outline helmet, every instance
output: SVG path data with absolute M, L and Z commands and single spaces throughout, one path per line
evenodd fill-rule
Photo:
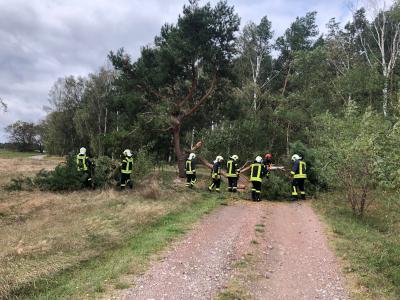
M 272 158 L 272 154 L 268 153 L 265 155 L 266 160 L 267 159 L 271 159 Z
M 236 161 L 237 160 L 239 159 L 238 155 L 232 155 L 231 158 Z
M 196 158 L 196 157 L 195 153 L 190 153 L 188 159 L 191 160 Z
M 291 157 L 291 159 L 293 162 L 297 160 L 301 159 L 301 157 L 299 155 L 295 154 Z
M 125 149 L 123 152 L 124 155 L 130 157 L 132 156 L 132 154 L 130 150 L 129 149 Z
M 217 162 L 219 162 L 223 161 L 223 157 L 221 156 L 217 156 L 216 159 Z
M 256 162 L 261 163 L 262 161 L 262 157 L 260 156 L 258 156 L 255 158 Z
M 80 154 L 86 154 L 86 148 L 85 147 L 81 147 L 79 153 Z

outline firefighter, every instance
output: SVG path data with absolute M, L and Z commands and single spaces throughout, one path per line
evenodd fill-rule
M 194 158 L 195 160 L 196 156 L 194 153 L 190 153 L 190 154 L 185 164 L 185 171 L 187 180 L 186 185 L 188 187 L 193 188 L 193 187 L 196 182 L 196 171 Z
M 211 177 L 212 181 L 211 184 L 208 188 L 210 192 L 212 191 L 215 186 L 215 188 L 216 192 L 220 193 L 221 175 L 221 164 L 223 160 L 223 157 L 221 156 L 217 156 L 214 162 L 211 172 Z
M 297 200 L 299 197 L 299 193 L 302 200 L 306 200 L 304 183 L 306 178 L 307 178 L 306 169 L 306 163 L 303 161 L 301 156 L 297 154 L 294 154 L 291 159 L 293 163 L 291 174 L 292 178 L 292 190 L 291 192 L 292 200 Z
M 78 154 L 77 153 L 76 160 L 77 168 L 78 172 L 82 173 L 83 174 L 84 182 L 86 186 L 91 186 L 92 184 L 92 175 L 91 173 L 92 163 L 88 156 L 86 154 L 87 151 L 85 147 L 81 147 Z
M 121 172 L 120 177 L 120 186 L 121 190 L 125 189 L 126 185 L 128 185 L 131 189 L 133 188 L 133 184 L 131 180 L 131 176 L 133 169 L 133 160 L 131 150 L 127 149 L 123 151 L 123 155 L 120 168 Z
M 238 159 L 240 158 L 236 155 L 232 155 L 227 162 L 227 169 L 228 185 L 229 183 L 228 190 L 230 192 L 237 192 L 237 185 L 239 177 L 240 171 L 238 164 Z
M 266 171 L 265 170 L 265 165 L 263 164 L 263 160 L 261 156 L 257 156 L 254 161 L 251 165 L 250 177 L 250 181 L 251 181 L 253 186 L 252 189 L 252 200 L 255 201 L 261 201 L 261 190 L 262 180 L 265 175 Z
M 268 179 L 270 175 L 270 171 L 272 166 L 272 154 L 268 153 L 264 156 L 263 164 L 264 163 L 266 170 L 266 176 Z

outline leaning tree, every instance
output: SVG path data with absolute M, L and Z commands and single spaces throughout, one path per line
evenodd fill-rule
M 157 118 L 157 123 L 162 124 L 163 129 L 170 131 L 173 137 L 175 154 L 178 162 L 180 176 L 184 177 L 184 165 L 185 155 L 181 143 L 181 129 L 184 122 L 195 114 L 214 93 L 222 79 L 228 76 L 235 49 L 235 34 L 239 28 L 239 18 L 232 7 L 228 6 L 227 1 L 220 1 L 214 8 L 209 4 L 200 7 L 197 0 L 191 0 L 184 8 L 175 25 L 165 24 L 161 29 L 160 35 L 155 38 L 154 46 L 143 47 L 141 55 L 136 62 L 132 62 L 130 57 L 121 49 L 115 53 L 111 52 L 109 57 L 114 66 L 119 72 L 119 78 L 116 82 L 124 83 L 119 85 L 127 91 L 136 92 L 140 91 L 148 102 L 148 118 Z

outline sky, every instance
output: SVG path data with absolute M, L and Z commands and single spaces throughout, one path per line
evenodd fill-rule
M 55 81 L 59 78 L 71 75 L 83 76 L 96 71 L 107 62 L 107 55 L 110 50 L 116 50 L 122 47 L 134 58 L 138 57 L 141 46 L 150 45 L 164 23 L 175 23 L 187 0 L 113 0 L 0 0 L 0 97 L 8 104 L 8 113 L 0 112 L 0 143 L 8 140 L 3 128 L 18 120 L 36 122 L 45 117 L 44 106 L 48 105 L 48 93 Z M 317 11 L 317 22 L 322 34 L 326 29 L 325 24 L 333 17 L 342 22 L 350 20 L 349 0 L 228 0 L 229 4 L 234 6 L 241 19 L 241 27 L 250 21 L 258 22 L 266 15 L 272 23 L 276 38 L 285 31 L 297 16 L 304 16 L 306 12 Z M 218 1 L 210 0 L 212 4 Z M 208 1 L 200 1 L 204 4 Z

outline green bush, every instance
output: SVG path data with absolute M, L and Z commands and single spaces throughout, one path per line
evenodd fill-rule
M 146 148 L 141 148 L 139 150 L 134 158 L 132 179 L 135 181 L 140 181 L 144 178 L 148 176 L 154 169 L 154 159 L 149 153 Z
M 34 186 L 34 184 L 32 178 L 28 177 L 24 177 L 20 176 L 22 177 L 12 178 L 10 183 L 5 186 L 5 190 L 10 191 L 17 191 L 26 190 L 30 191 L 33 190 Z
M 287 177 L 279 171 L 272 171 L 268 179 L 264 179 L 262 186 L 262 198 L 269 200 L 279 200 L 288 199 L 290 196 L 290 181 L 288 177 Z
M 101 187 L 99 188 L 106 187 L 110 185 L 111 185 L 113 170 L 114 169 L 116 168 L 116 164 L 112 161 L 112 159 L 106 156 L 103 156 L 96 159 L 96 162 L 93 177 L 95 187 Z
M 34 179 L 34 183 L 40 190 L 57 191 L 70 190 L 68 191 L 75 190 L 83 188 L 84 176 L 82 173 L 78 172 L 76 167 L 75 156 L 72 154 L 70 154 L 67 159 L 66 163 L 59 164 L 54 171 L 48 171 L 42 170 L 36 175 Z

